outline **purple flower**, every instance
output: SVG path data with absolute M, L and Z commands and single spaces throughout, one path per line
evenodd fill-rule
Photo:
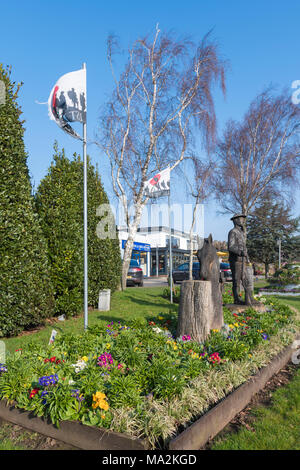
M 41 398 L 45 397 L 48 393 L 47 391 L 42 391 L 41 396 Z M 45 399 L 41 402 L 44 404 L 48 403 L 47 402 L 47 400 Z
M 39 378 L 39 385 L 43 387 L 44 386 L 55 385 L 58 381 L 58 376 L 56 373 L 55 375 L 45 376 Z
M 84 399 L 84 397 L 80 396 L 80 390 L 78 389 L 74 389 L 73 391 L 72 389 L 72 393 L 71 396 L 76 398 L 78 402 L 82 402 Z
M 268 339 L 268 335 L 264 333 L 263 335 L 262 333 L 262 337 L 265 341 L 266 340 Z
M 0 372 L 7 372 L 7 366 L 6 368 L 5 364 L 0 364 Z
M 182 340 L 185 341 L 190 341 L 191 339 L 192 338 L 188 335 L 184 336 L 182 336 Z
M 105 353 L 100 356 L 99 356 L 97 360 L 97 364 L 101 367 L 106 367 L 109 369 L 110 369 L 109 364 L 113 364 L 113 359 L 110 353 Z

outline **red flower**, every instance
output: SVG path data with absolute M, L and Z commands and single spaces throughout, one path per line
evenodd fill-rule
M 221 359 L 219 355 L 219 353 L 215 352 L 216 353 L 211 354 L 209 358 L 209 359 L 214 365 L 217 361 L 218 363 L 222 360 Z
M 51 358 L 50 359 L 51 364 L 52 363 L 56 361 L 56 357 L 55 356 Z
M 36 388 L 32 390 L 29 395 L 29 398 L 33 398 L 39 391 L 39 390 L 40 389 Z

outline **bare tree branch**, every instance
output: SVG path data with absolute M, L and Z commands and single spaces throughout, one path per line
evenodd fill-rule
M 212 91 L 213 86 L 218 85 L 225 91 L 224 78 L 225 62 L 220 58 L 217 46 L 207 34 L 197 47 L 188 39 L 178 40 L 171 34 L 162 33 L 157 25 L 154 35 L 138 39 L 129 50 L 124 70 L 117 79 L 113 64 L 113 57 L 118 49 L 117 41 L 111 35 L 108 39 L 108 58 L 115 84 L 111 99 L 106 105 L 100 117 L 100 125 L 97 143 L 110 160 L 113 191 L 123 201 L 128 227 L 128 241 L 125 248 L 122 279 L 123 289 L 126 284 L 126 277 L 131 255 L 133 241 L 139 225 L 143 209 L 147 201 L 144 194 L 144 185 L 153 174 L 168 166 L 174 170 L 184 159 L 187 151 L 193 145 L 193 132 L 196 130 L 202 134 L 206 148 L 211 149 L 216 139 L 216 121 Z M 131 216 L 128 209 L 131 202 L 134 206 Z

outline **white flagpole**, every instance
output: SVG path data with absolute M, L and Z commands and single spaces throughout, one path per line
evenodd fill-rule
M 172 263 L 172 241 L 171 218 L 170 199 L 170 193 L 169 191 L 168 200 L 169 222 L 169 266 L 170 286 L 170 302 L 173 303 L 173 287 L 172 270 L 173 272 Z
M 87 134 L 86 129 L 87 123 L 86 125 L 86 118 L 83 124 L 83 155 L 84 177 L 84 195 L 83 193 L 84 199 L 84 329 L 86 330 L 88 327 L 88 249 L 87 226 L 87 161 L 86 148 Z M 86 63 L 83 63 L 83 69 L 86 69 Z M 87 110 L 87 97 L 86 99 L 86 112 Z

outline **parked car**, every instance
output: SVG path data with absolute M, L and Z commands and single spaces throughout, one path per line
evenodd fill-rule
M 126 282 L 127 286 L 134 285 L 134 286 L 138 285 L 140 287 L 144 286 L 143 285 L 143 281 L 144 277 L 142 268 L 140 267 L 138 262 L 135 258 L 130 261 L 130 266 L 128 271 L 127 278 Z
M 225 282 L 230 281 L 232 281 L 232 273 L 230 268 L 230 264 L 225 262 L 221 262 L 220 265 L 220 269 L 221 275 L 223 275 Z
M 175 268 L 173 271 L 172 276 L 174 284 L 181 281 L 190 279 L 189 278 L 189 263 L 183 263 Z M 193 262 L 193 269 L 192 273 L 193 275 L 193 279 L 199 280 L 199 272 L 200 266 L 199 262 Z

